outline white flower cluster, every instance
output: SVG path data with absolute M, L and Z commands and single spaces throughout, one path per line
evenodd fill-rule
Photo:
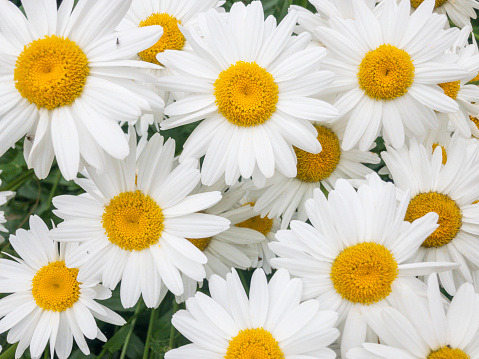
M 0 0 L 0 156 L 22 138 L 25 161 L 40 180 L 47 177 L 55 160 L 65 180 L 74 180 L 84 191 L 81 195 L 63 194 L 52 199 L 60 223 L 51 229 L 37 216 L 30 217 L 30 230 L 20 229 L 8 241 L 18 256 L 0 258 L 0 293 L 10 294 L 0 299 L 0 331 L 9 343 L 17 343 L 15 357 L 20 358 L 29 346 L 31 359 L 41 358 L 48 343 L 51 357 L 69 358 L 74 342 L 85 355 L 91 353 L 85 338 L 107 341 L 95 319 L 122 326 L 126 321 L 98 300 L 108 299 L 118 285 L 123 308 L 139 306 L 140 297 L 148 308 L 157 308 L 170 291 L 186 308 L 173 315 L 172 323 L 192 344 L 169 350 L 164 358 L 289 359 L 330 358 L 479 359 L 479 214 L 479 70 L 479 52 L 470 20 L 476 18 L 479 0 L 309 0 L 311 10 L 293 4 L 281 22 L 265 15 L 261 1 L 235 2 L 227 12 L 220 0 L 63 0 L 57 9 L 57 0 L 22 0 L 23 12 L 9 0 Z M 177 158 L 175 141 L 165 131 L 196 123 Z M 240 275 L 255 267 L 250 284 Z M 0 192 L 1 206 L 14 192 Z M 6 232 L 4 214 L 0 211 L 0 231 Z M 440 286 L 453 300 L 440 295 Z

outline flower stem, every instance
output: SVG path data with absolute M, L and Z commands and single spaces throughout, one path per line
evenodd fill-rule
M 159 307 L 151 309 L 149 324 L 146 337 L 145 346 L 143 355 L 143 359 L 148 359 L 149 357 L 149 346 L 151 338 L 153 326 L 157 315 L 158 311 Z
M 141 301 L 139 301 L 136 307 L 133 320 L 131 322 L 130 328 L 128 333 L 125 339 L 125 341 L 121 352 L 120 359 L 124 359 L 125 358 L 127 349 L 135 326 L 138 315 L 140 312 L 142 305 Z
M 175 335 L 176 333 L 175 328 L 172 323 L 170 331 L 169 344 L 169 348 L 172 349 L 174 348 L 175 342 Z M 179 304 L 177 302 L 175 297 L 173 300 L 173 314 L 177 312 L 179 308 Z

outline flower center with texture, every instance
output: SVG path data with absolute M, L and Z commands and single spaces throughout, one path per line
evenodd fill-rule
M 319 154 L 313 154 L 302 150 L 293 146 L 297 159 L 297 178 L 302 181 L 310 183 L 320 181 L 329 177 L 336 168 L 340 161 L 341 151 L 339 140 L 336 134 L 328 128 L 318 125 L 314 125 L 318 132 L 318 136 L 317 138 L 323 148 Z
M 411 0 L 411 7 L 415 9 L 416 8 L 420 6 L 424 0 Z M 449 0 L 435 0 L 435 8 L 437 8 L 441 6 Z
M 451 98 L 451 99 L 456 100 L 458 93 L 460 89 L 460 81 L 456 81 L 452 82 L 442 83 L 438 84 L 443 90 L 445 95 L 446 95 Z
M 382 245 L 377 243 L 372 242 L 370 243 L 360 243 L 346 248 L 338 255 L 333 263 L 330 275 L 332 281 L 337 292 L 342 298 L 354 303 L 369 304 L 380 301 L 387 297 L 392 291 L 391 286 L 398 275 L 398 265 L 390 251 Z
M 178 24 L 181 24 L 181 21 L 166 13 L 154 13 L 139 23 L 139 27 L 155 25 L 160 25 L 163 29 L 163 33 L 160 39 L 151 47 L 138 53 L 138 56 L 144 61 L 161 65 L 156 58 L 157 54 L 166 50 L 182 50 L 185 44 L 185 38 L 178 27 Z
M 263 217 L 257 215 L 235 225 L 236 227 L 253 229 L 261 233 L 265 236 L 271 231 L 273 224 L 273 219 L 268 218 L 267 216 Z M 249 202 L 244 205 L 249 205 L 254 206 L 254 202 Z
M 375 100 L 392 100 L 407 93 L 408 89 L 412 84 L 414 79 L 415 69 L 410 55 L 405 51 L 388 44 L 384 44 L 373 50 L 368 52 L 361 62 L 357 76 L 360 87 L 371 98 Z
M 268 120 L 275 111 L 278 100 L 279 89 L 272 75 L 254 62 L 250 62 L 238 61 L 227 69 L 222 71 L 219 75 L 214 84 L 214 89 L 215 101 L 219 112 L 231 123 L 237 126 L 248 127 L 262 124 Z
M 68 39 L 52 35 L 34 41 L 26 45 L 17 59 L 14 71 L 15 86 L 21 95 L 31 103 L 37 104 L 38 109 L 44 108 L 52 110 L 60 106 L 70 105 L 82 92 L 89 73 L 88 60 L 86 56 L 76 43 Z
M 140 251 L 149 247 L 158 242 L 164 228 L 164 217 L 161 209 L 154 200 L 137 189 L 135 192 L 123 192 L 113 198 L 105 208 L 102 218 L 102 224 L 109 241 L 113 244 L 125 250 L 131 251 L 133 250 Z
M 233 338 L 229 342 L 226 354 L 223 358 L 227 359 L 283 359 L 285 357 L 277 342 L 269 331 L 265 330 L 262 328 L 258 328 L 254 329 L 248 329 L 242 330 Z
M 462 224 L 462 216 L 461 211 L 456 202 L 446 195 L 435 192 L 428 192 L 426 193 L 421 193 L 412 198 L 409 204 L 405 217 L 406 221 L 412 222 L 430 212 L 436 212 L 439 216 L 438 222 L 439 226 L 423 243 L 422 246 L 427 248 L 434 247 L 440 247 L 445 245 L 455 238 Z
M 74 268 L 67 268 L 64 261 L 56 261 L 48 264 L 39 269 L 32 280 L 32 294 L 37 305 L 45 310 L 50 310 L 58 312 L 62 312 L 71 307 L 78 301 L 80 293 L 80 284 L 77 280 L 78 269 Z
M 479 129 L 479 119 L 470 115 L 469 116 L 470 120 L 473 122 L 477 129 Z
M 205 251 L 212 239 L 212 237 L 209 237 L 205 238 L 185 238 L 189 241 L 199 249 L 202 251 Z
M 453 349 L 447 346 L 446 346 L 430 353 L 426 359 L 470 359 L 470 356 L 465 353 L 460 349 Z
M 445 165 L 447 161 L 447 155 L 446 151 L 444 147 L 436 143 L 435 142 L 432 146 L 432 150 L 434 151 L 438 146 L 441 148 L 442 156 L 442 164 Z

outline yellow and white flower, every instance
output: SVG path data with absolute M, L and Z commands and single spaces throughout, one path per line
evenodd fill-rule
M 382 157 L 391 174 L 392 179 L 399 190 L 409 193 L 410 201 L 404 219 L 411 222 L 423 216 L 427 213 L 436 212 L 439 216 L 439 227 L 425 239 L 414 255 L 410 257 L 408 261 L 420 263 L 434 261 L 442 261 L 455 262 L 461 265 L 457 269 L 439 274 L 441 284 L 449 294 L 454 295 L 457 286 L 465 282 L 473 283 L 472 271 L 479 268 L 479 224 L 477 220 L 479 213 L 479 185 L 479 167 L 478 163 L 479 149 L 479 143 L 475 140 L 467 140 L 457 135 L 452 138 L 447 146 L 436 146 L 426 147 L 412 140 L 408 149 L 406 146 L 399 150 L 388 148 L 387 152 L 382 152 Z
M 60 359 L 68 358 L 71 353 L 73 338 L 84 355 L 89 355 L 89 349 L 85 338 L 107 340 L 96 325 L 95 318 L 116 325 L 122 325 L 126 322 L 116 313 L 95 301 L 110 298 L 111 292 L 99 284 L 95 278 L 83 275 L 83 268 L 66 265 L 77 244 L 61 244 L 51 239 L 48 228 L 39 217 L 33 215 L 30 219 L 30 230 L 19 229 L 16 234 L 10 236 L 10 243 L 21 258 L 12 257 L 14 260 L 0 258 L 0 293 L 13 293 L 0 300 L 0 334 L 8 330 L 7 340 L 10 344 L 18 342 L 15 357 L 19 359 L 29 345 L 32 359 L 40 358 L 49 340 L 51 357 L 56 353 Z
M 183 51 L 166 51 L 157 55 L 157 60 L 180 75 L 160 78 L 159 85 L 166 90 L 189 92 L 193 93 L 166 107 L 165 114 L 170 117 L 161 123 L 162 130 L 203 120 L 186 141 L 179 161 L 205 156 L 202 168 L 202 183 L 212 186 L 224 173 L 227 184 L 233 184 L 241 175 L 245 178 L 262 179 L 272 177 L 276 170 L 289 177 L 296 176 L 295 157 L 292 145 L 313 153 L 319 153 L 321 148 L 316 139 L 317 133 L 310 121 L 331 121 L 337 117 L 337 111 L 332 105 L 313 97 L 332 82 L 333 73 L 318 69 L 327 52 L 323 47 L 308 48 L 311 38 L 306 34 L 291 37 L 297 18 L 296 12 L 290 12 L 277 26 L 272 16 L 265 20 L 261 1 L 254 1 L 248 6 L 236 1 L 227 17 L 223 16 L 213 9 L 199 16 L 198 21 L 203 38 L 194 30 L 182 32 L 195 51 L 193 54 Z
M 261 213 L 261 216 L 267 216 L 273 218 L 282 216 L 282 230 L 287 228 L 294 214 L 298 211 L 296 219 L 306 221 L 307 217 L 305 209 L 305 203 L 307 199 L 312 198 L 314 189 L 323 186 L 327 191 L 331 190 L 338 179 L 363 179 L 367 174 L 373 171 L 363 164 L 377 164 L 380 160 L 376 154 L 368 151 L 363 152 L 356 148 L 348 150 L 341 150 L 341 144 L 345 128 L 334 124 L 328 125 L 315 124 L 318 134 L 317 139 L 321 145 L 322 151 L 316 155 L 294 147 L 297 159 L 297 177 L 289 178 L 279 173 L 266 181 L 266 186 L 262 194 L 255 203 L 255 210 Z
M 479 9 L 479 2 L 476 0 L 435 0 L 434 9 L 436 13 L 447 15 L 452 22 L 457 26 L 462 28 L 463 27 L 471 24 L 471 19 L 477 19 L 476 9 Z M 416 9 L 422 4 L 424 0 L 411 0 L 411 4 L 412 8 Z
M 117 121 L 135 121 L 145 111 L 162 111 L 165 102 L 152 91 L 147 89 L 137 81 L 155 81 L 152 77 L 136 68 L 157 66 L 131 60 L 137 53 L 154 44 L 161 35 L 161 28 L 157 26 L 145 27 L 114 33 L 115 28 L 128 10 L 131 1 L 82 0 L 73 8 L 74 1 L 63 1 L 58 9 L 56 0 L 23 0 L 22 4 L 26 15 L 10 1 L 0 0 L 0 95 L 2 102 L 0 109 L 0 155 L 27 133 L 29 139 L 24 142 L 25 155 L 29 168 L 33 167 L 38 178 L 45 178 L 48 174 L 55 156 L 63 176 L 69 180 L 75 178 L 81 164 L 86 163 L 101 168 L 100 152 L 105 151 L 116 158 L 124 158 L 128 153 L 128 144 Z
M 310 300 L 300 303 L 301 283 L 300 279 L 290 279 L 288 272 L 284 270 L 277 271 L 268 284 L 264 271 L 258 268 L 253 274 L 248 297 L 234 268 L 232 273 L 228 274 L 225 280 L 218 276 L 213 276 L 209 283 L 211 298 L 200 292 L 186 301 L 186 310 L 181 310 L 172 317 L 172 324 L 192 343 L 169 351 L 165 355 L 165 359 L 204 358 L 223 358 L 227 359 L 248 358 L 288 359 L 301 358 L 335 358 L 335 353 L 327 347 L 340 335 L 335 326 L 337 319 L 337 313 L 330 310 L 319 310 L 320 306 L 316 300 Z
M 278 241 L 270 243 L 270 247 L 278 257 L 271 260 L 274 268 L 286 268 L 293 276 L 301 278 L 303 285 L 302 300 L 316 298 L 323 309 L 337 310 L 339 314 L 339 326 L 342 330 L 341 345 L 341 356 L 344 357 L 349 348 L 361 345 L 365 340 L 368 328 L 362 312 L 377 307 L 390 306 L 405 284 L 418 288 L 424 283 L 414 277 L 437 271 L 446 270 L 457 267 L 452 263 L 405 263 L 414 255 L 425 238 L 437 228 L 437 214 L 430 213 L 412 223 L 404 222 L 404 215 L 410 198 L 404 198 L 398 203 L 396 199 L 396 189 L 393 184 L 381 181 L 377 174 L 373 173 L 367 176 L 367 182 L 359 186 L 357 193 L 348 181 L 342 179 L 338 180 L 334 190 L 330 192 L 327 199 L 320 189 L 314 189 L 314 197 L 306 202 L 306 211 L 312 225 L 293 220 L 290 225 L 291 230 L 280 230 L 276 236 Z
M 386 308 L 370 314 L 366 319 L 379 335 L 381 344 L 373 343 L 362 343 L 363 348 L 353 348 L 347 354 L 346 359 L 388 359 L 392 358 L 411 359 L 479 359 L 479 298 L 471 284 L 465 283 L 458 289 L 445 314 L 444 301 L 441 295 L 436 274 L 431 274 L 428 279 L 427 301 L 409 288 L 405 289 L 397 304 L 399 310 L 392 308 Z
M 447 96 L 437 84 L 459 80 L 468 75 L 467 71 L 455 63 L 450 63 L 450 55 L 444 55 L 459 35 L 459 29 L 455 28 L 444 30 L 447 17 L 433 13 L 434 0 L 427 0 L 410 16 L 410 1 L 383 0 L 382 11 L 376 14 L 362 1 L 353 1 L 354 20 L 345 20 L 338 17 L 329 18 L 330 27 L 317 27 L 316 34 L 328 50 L 328 56 L 324 64 L 324 68 L 335 72 L 336 76 L 330 91 L 336 91 L 338 96 L 334 104 L 340 111 L 341 120 L 347 123 L 342 144 L 343 149 L 348 150 L 359 144 L 359 149 L 366 151 L 380 133 L 394 148 L 401 148 L 406 137 L 424 135 L 427 129 L 437 127 L 437 118 L 434 111 L 449 113 L 458 112 L 458 104 Z
M 51 232 L 59 241 L 77 241 L 82 243 L 66 264 L 85 263 L 86 273 L 100 275 L 103 284 L 113 290 L 121 279 L 120 298 L 125 308 L 134 306 L 141 294 L 147 307 L 157 307 L 167 292 L 164 286 L 179 297 L 184 291 L 181 273 L 197 281 L 202 281 L 206 275 L 203 265 L 207 262 L 207 256 L 186 238 L 204 238 L 213 236 L 229 228 L 229 221 L 221 217 L 197 212 L 205 210 L 220 201 L 221 195 L 218 191 L 189 195 L 201 179 L 196 160 L 185 161 L 172 170 L 174 160 L 175 142 L 171 138 L 163 144 L 163 139 L 158 133 L 153 136 L 136 161 L 136 135 L 131 130 L 130 143 L 130 153 L 125 160 L 109 159 L 105 171 L 101 173 L 88 168 L 91 181 L 83 179 L 76 182 L 87 191 L 88 195 L 76 196 L 66 195 L 55 197 L 53 203 L 57 209 L 53 212 L 65 221 Z M 88 252 L 89 256 L 85 257 L 83 252 Z

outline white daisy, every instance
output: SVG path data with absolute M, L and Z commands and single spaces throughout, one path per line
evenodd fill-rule
M 74 179 L 81 163 L 85 162 L 96 167 L 101 167 L 100 151 L 104 151 L 116 158 L 124 158 L 128 153 L 128 144 L 117 121 L 134 121 L 145 111 L 161 111 L 164 106 L 163 100 L 152 91 L 139 84 L 138 81 L 155 81 L 150 76 L 134 67 L 154 67 L 154 65 L 132 60 L 136 54 L 155 43 L 161 35 L 161 28 L 157 26 L 145 27 L 119 32 L 113 32 L 127 11 L 131 1 L 81 0 L 72 11 L 74 0 L 63 1 L 58 9 L 56 0 L 24 0 L 22 4 L 27 17 L 12 2 L 4 0 L 0 2 L 0 45 L 0 95 L 2 99 L 0 110 L 0 155 L 27 133 L 32 141 L 25 141 L 24 148 L 28 166 L 34 167 L 37 177 L 46 178 L 55 155 L 63 176 L 67 179 Z
M 362 163 L 375 164 L 380 162 L 379 156 L 369 151 L 364 152 L 355 148 L 348 150 L 340 150 L 344 131 L 336 123 L 328 126 L 315 124 L 318 133 L 317 140 L 321 143 L 322 151 L 318 154 L 312 154 L 294 147 L 297 158 L 297 175 L 292 179 L 278 173 L 266 182 L 266 189 L 256 202 L 255 208 L 262 216 L 275 217 L 283 216 L 282 229 L 286 229 L 297 209 L 298 213 L 297 220 L 306 221 L 307 217 L 304 204 L 306 200 L 313 197 L 313 190 L 322 186 L 329 192 L 339 178 L 352 179 L 363 179 L 367 174 L 373 171 Z
M 404 285 L 412 285 L 416 288 L 422 284 L 415 276 L 456 267 L 453 263 L 423 263 L 405 264 L 428 235 L 437 228 L 437 214 L 430 213 L 411 224 L 403 220 L 409 198 L 405 198 L 398 203 L 396 199 L 396 189 L 393 184 L 381 181 L 377 174 L 372 173 L 356 192 L 350 183 L 342 179 L 337 181 L 335 189 L 329 193 L 328 198 L 318 189 L 314 189 L 314 197 L 306 202 L 306 211 L 313 226 L 299 221 L 291 221 L 291 230 L 281 230 L 276 234 L 277 242 L 270 243 L 271 250 L 279 257 L 272 259 L 272 265 L 277 268 L 287 268 L 293 276 L 301 277 L 303 284 L 303 299 L 317 298 L 322 308 L 338 311 L 340 327 L 344 326 L 341 341 L 342 358 L 348 349 L 359 345 L 364 341 L 369 330 L 361 312 L 378 306 L 389 306 Z
M 0 206 L 4 205 L 7 201 L 15 195 L 15 193 L 11 191 L 1 191 L 0 194 Z M 2 232 L 7 233 L 8 231 L 3 224 L 7 222 L 4 215 L 4 211 L 0 211 L 0 232 Z M 4 237 L 0 234 L 0 243 L 4 242 Z M 0 179 L 0 186 L 2 182 Z M 2 172 L 1 170 L 0 173 Z
M 436 212 L 439 216 L 439 228 L 427 238 L 410 261 L 419 263 L 433 261 L 447 261 L 459 263 L 459 269 L 439 274 L 441 284 L 449 294 L 454 295 L 457 286 L 465 282 L 473 283 L 471 272 L 479 267 L 479 224 L 477 220 L 479 213 L 479 204 L 473 203 L 479 199 L 479 172 L 477 166 L 477 162 L 479 154 L 479 143 L 474 140 L 467 140 L 455 135 L 447 147 L 437 148 L 433 152 L 431 147 L 425 147 L 412 141 L 409 148 L 405 147 L 399 150 L 388 148 L 387 152 L 383 152 L 382 156 L 398 189 L 409 193 L 410 201 L 405 217 L 406 221 L 412 221 L 430 212 Z
M 328 347 L 339 335 L 338 330 L 334 327 L 337 319 L 337 313 L 329 310 L 322 311 L 318 302 L 313 299 L 300 304 L 301 288 L 301 281 L 297 279 L 290 279 L 287 271 L 281 270 L 277 271 L 268 284 L 264 273 L 260 268 L 255 271 L 252 278 L 248 297 L 234 268 L 232 273 L 228 274 L 225 280 L 218 276 L 213 276 L 209 284 L 211 298 L 200 292 L 186 302 L 186 310 L 179 311 L 172 317 L 172 324 L 192 343 L 169 351 L 165 355 L 165 359 L 204 358 L 223 358 L 227 359 L 250 358 L 280 359 L 313 358 L 334 359 L 336 354 Z
M 255 220 L 257 214 L 249 204 L 242 206 L 238 204 L 245 192 L 239 183 L 232 186 L 225 185 L 224 181 L 220 180 L 213 186 L 200 185 L 193 193 L 204 193 L 216 190 L 221 192 L 223 197 L 217 204 L 201 212 L 221 217 L 229 221 L 231 225 L 228 229 L 210 237 L 202 238 L 186 238 L 205 254 L 207 262 L 203 264 L 207 281 L 214 274 L 225 278 L 232 268 L 247 269 L 257 264 L 261 254 L 262 244 L 267 241 L 264 231 L 257 231 L 257 227 L 263 223 Z M 182 302 L 196 293 L 198 283 L 201 287 L 203 282 L 182 275 L 185 288 L 185 293 L 176 300 Z M 272 225 L 268 222 L 262 225 L 267 227 Z
M 74 339 L 78 346 L 85 355 L 89 355 L 89 349 L 85 338 L 107 340 L 97 327 L 95 318 L 116 325 L 122 325 L 126 322 L 117 314 L 106 307 L 95 302 L 98 299 L 108 299 L 112 293 L 91 277 L 82 275 L 84 269 L 65 265 L 77 244 L 61 244 L 51 239 L 48 228 L 39 217 L 33 215 L 30 219 L 30 231 L 19 229 L 16 234 L 10 236 L 10 243 L 21 258 L 11 257 L 15 260 L 0 259 L 0 293 L 13 293 L 0 300 L 0 333 L 9 330 L 7 337 L 9 344 L 18 342 L 15 357 L 20 358 L 27 347 L 30 346 L 30 354 L 33 359 L 40 358 L 49 340 L 51 357 L 56 353 L 60 359 L 69 357 Z
M 387 142 L 398 148 L 402 146 L 406 135 L 420 136 L 425 134 L 427 128 L 437 128 L 437 118 L 433 110 L 450 113 L 459 111 L 455 101 L 445 95 L 437 83 L 456 81 L 468 75 L 467 71 L 455 63 L 450 63 L 450 55 L 444 55 L 444 51 L 452 45 L 459 34 L 459 28 L 443 30 L 447 20 L 445 16 L 432 13 L 435 0 L 427 0 L 410 16 L 410 1 L 384 0 L 380 14 L 373 13 L 363 1 L 353 1 L 354 20 L 344 20 L 336 16 L 329 20 L 331 27 L 318 27 L 316 33 L 329 52 L 323 67 L 333 71 L 337 74 L 330 90 L 339 92 L 335 105 L 340 111 L 341 121 L 347 122 L 342 148 L 346 150 L 351 149 L 358 143 L 361 150 L 366 151 L 380 133 Z
M 366 317 L 368 322 L 375 329 L 379 336 L 381 344 L 369 343 L 364 343 L 362 348 L 351 349 L 347 354 L 346 359 L 379 359 L 383 358 L 420 359 L 479 359 L 479 297 L 475 292 L 473 286 L 468 283 L 461 285 L 445 313 L 443 300 L 441 296 L 436 274 L 431 274 L 428 279 L 428 302 L 409 289 L 405 289 L 403 294 L 398 300 L 399 311 L 393 308 L 385 308 Z
M 471 19 L 476 19 L 477 15 L 475 9 L 479 9 L 479 2 L 476 0 L 435 0 L 434 9 L 436 13 L 447 15 L 454 24 L 459 27 L 463 27 L 471 24 Z M 411 6 L 415 9 L 419 7 L 422 4 L 423 0 L 411 0 Z
M 224 218 L 199 212 L 217 203 L 221 198 L 220 192 L 211 192 L 189 195 L 201 179 L 196 160 L 186 161 L 172 170 L 175 147 L 174 140 L 170 139 L 163 145 L 163 138 L 158 134 L 154 134 L 136 162 L 136 139 L 133 132 L 130 138 L 130 153 L 125 160 L 109 159 L 105 172 L 101 173 L 88 168 L 93 183 L 83 180 L 76 180 L 88 193 L 87 197 L 66 195 L 55 197 L 53 203 L 57 209 L 53 212 L 64 220 L 52 233 L 59 241 L 77 241 L 82 243 L 67 263 L 83 263 L 85 259 L 82 253 L 86 250 L 90 255 L 85 266 L 86 272 L 101 275 L 103 284 L 113 290 L 121 279 L 120 295 L 122 304 L 125 308 L 134 306 L 141 294 L 147 307 L 157 307 L 166 293 L 163 284 L 176 295 L 180 295 L 185 291 L 180 273 L 200 282 L 206 275 L 203 265 L 207 260 L 206 256 L 185 238 L 203 238 L 215 235 L 229 228 L 229 221 Z
M 203 38 L 194 30 L 182 32 L 196 53 L 192 54 L 184 51 L 165 51 L 157 56 L 158 61 L 181 75 L 160 78 L 159 85 L 169 91 L 188 91 L 194 93 L 166 107 L 165 113 L 169 118 L 161 123 L 161 129 L 168 129 L 204 119 L 186 141 L 179 161 L 205 156 L 202 168 L 202 182 L 207 185 L 213 184 L 225 173 L 226 184 L 232 184 L 241 176 L 254 179 L 272 177 L 276 169 L 285 175 L 291 177 L 296 175 L 295 156 L 292 145 L 316 154 L 322 149 L 316 139 L 317 133 L 310 121 L 328 121 L 337 117 L 337 111 L 332 105 L 312 97 L 330 84 L 333 76 L 332 72 L 320 71 L 319 66 L 326 53 L 324 48 L 306 48 L 310 41 L 310 35 L 291 36 L 297 17 L 295 12 L 289 13 L 276 27 L 275 18 L 269 17 L 265 22 L 263 9 L 260 1 L 255 1 L 247 6 L 239 2 L 235 3 L 226 18 L 213 9 L 197 17 Z
M 162 26 L 162 33 L 161 37 L 153 46 L 138 53 L 138 59 L 156 64 L 161 65 L 156 58 L 157 54 L 167 49 L 174 50 L 192 51 L 187 41 L 179 29 L 178 25 L 188 28 L 197 24 L 197 15 L 202 12 L 212 8 L 218 9 L 223 2 L 218 0 L 205 0 L 201 1 L 191 0 L 133 0 L 130 8 L 118 26 L 116 30 L 123 31 L 145 26 L 158 25 Z M 137 123 L 137 132 L 142 135 L 148 132 L 148 126 L 154 124 L 158 130 L 158 125 L 163 119 L 163 113 L 144 114 Z M 150 71 L 156 76 L 171 75 L 171 70 L 162 68 Z M 173 99 L 169 92 L 165 91 L 159 90 L 162 97 L 166 103 L 171 103 Z
M 472 128 L 471 117 L 477 117 L 479 114 L 479 105 L 475 104 L 479 102 L 479 86 L 467 83 L 474 79 L 478 73 L 479 67 L 479 52 L 476 42 L 469 44 L 468 39 L 472 30 L 472 26 L 468 25 L 462 29 L 459 37 L 453 47 L 451 54 L 458 54 L 457 64 L 467 70 L 470 75 L 460 80 L 438 84 L 443 90 L 445 94 L 457 103 L 459 110 L 453 113 L 447 114 L 438 113 L 439 121 L 447 121 L 452 129 L 459 132 L 463 136 L 467 138 L 471 137 Z

